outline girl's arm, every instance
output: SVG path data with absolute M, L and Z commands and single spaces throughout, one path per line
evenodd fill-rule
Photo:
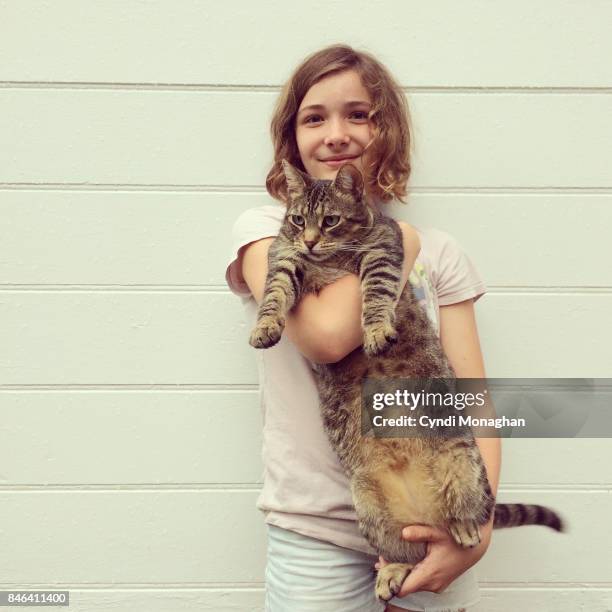
M 318 295 L 307 293 L 287 316 L 285 332 L 301 353 L 315 363 L 329 363 L 338 361 L 363 343 L 363 332 L 361 326 L 362 299 L 360 281 L 357 275 L 349 274 L 322 289 Z M 268 250 L 274 238 L 266 238 L 252 243 L 245 248 L 242 258 L 242 274 L 257 303 L 261 302 L 268 270 Z M 416 230 L 405 222 L 398 222 L 402 230 L 404 253 L 404 260 L 402 268 L 401 289 L 403 290 L 420 249 L 420 242 Z

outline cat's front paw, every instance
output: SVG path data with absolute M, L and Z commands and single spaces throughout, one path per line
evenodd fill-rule
M 364 339 L 363 348 L 365 353 L 369 356 L 374 356 L 382 353 L 392 344 L 398 340 L 399 335 L 394 326 L 389 322 L 380 322 L 368 325 L 364 329 Z
M 252 332 L 248 343 L 255 348 L 268 348 L 274 345 L 279 341 L 285 326 L 285 321 L 272 316 L 265 316 L 258 320 L 257 324 Z

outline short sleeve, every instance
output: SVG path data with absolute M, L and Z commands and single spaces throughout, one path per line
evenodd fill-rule
M 280 229 L 285 212 L 285 207 L 274 205 L 266 205 L 246 210 L 240 214 L 232 227 L 231 244 L 225 275 L 226 282 L 233 293 L 242 297 L 247 297 L 252 294 L 241 273 L 241 265 L 242 249 L 250 243 L 264 238 L 277 236 Z
M 486 291 L 486 287 L 474 264 L 456 240 L 450 235 L 437 230 L 441 241 L 435 286 L 439 305 L 443 306 L 452 304 L 472 298 L 476 302 Z

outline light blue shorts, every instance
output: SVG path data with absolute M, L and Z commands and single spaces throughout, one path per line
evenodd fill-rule
M 268 543 L 265 576 L 266 587 L 265 612 L 383 612 L 386 606 L 375 597 L 374 590 L 376 571 L 373 565 L 378 561 L 378 557 L 355 551 L 268 524 Z M 394 597 L 389 603 L 405 609 L 428 612 L 456 612 L 460 609 L 475 605 L 481 599 L 474 571 L 471 567 L 440 594 L 424 591 L 401 598 Z

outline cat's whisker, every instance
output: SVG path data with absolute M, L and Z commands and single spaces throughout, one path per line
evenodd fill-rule
M 363 252 L 370 251 L 372 247 L 353 247 L 349 246 L 333 247 L 322 247 L 318 250 L 319 252 L 324 251 L 359 252 Z

